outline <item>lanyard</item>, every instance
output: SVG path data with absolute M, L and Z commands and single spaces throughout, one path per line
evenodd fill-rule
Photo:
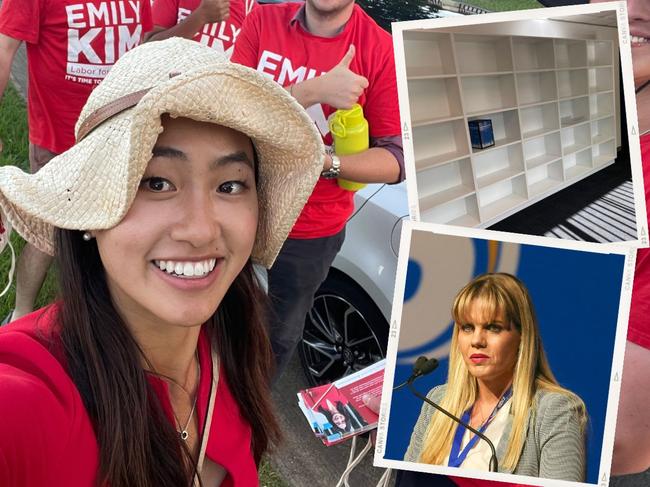
M 479 439 L 479 435 L 474 435 L 462 451 L 460 449 L 466 428 L 459 424 L 456 430 L 449 458 L 448 466 L 455 467 L 459 467 L 463 462 L 471 449 L 475 446 Z M 486 421 L 482 424 L 478 431 L 483 433 L 487 428 L 498 412 L 514 393 L 511 386 L 502 396 Z M 461 418 L 464 423 L 469 423 L 472 408 L 469 408 Z

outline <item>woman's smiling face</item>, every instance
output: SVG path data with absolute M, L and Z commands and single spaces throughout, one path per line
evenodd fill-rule
M 124 219 L 112 229 L 94 232 L 114 305 L 128 324 L 192 326 L 204 323 L 215 311 L 232 283 L 250 257 L 256 234 L 258 211 L 253 149 L 250 138 L 236 131 L 222 126 L 181 118 L 175 119 L 163 116 L 163 131 L 157 141 L 133 203 Z

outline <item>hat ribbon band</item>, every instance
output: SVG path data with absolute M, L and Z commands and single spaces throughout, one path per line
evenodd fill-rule
M 116 99 L 92 112 L 82 123 L 79 128 L 77 135 L 77 142 L 79 142 L 95 128 L 102 123 L 113 116 L 138 104 L 141 99 L 152 89 L 150 87 L 142 90 L 125 95 Z

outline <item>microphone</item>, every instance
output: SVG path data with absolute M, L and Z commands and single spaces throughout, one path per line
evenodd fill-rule
M 437 359 L 436 358 L 432 358 L 425 361 L 421 368 L 421 374 L 417 377 L 420 377 L 428 374 L 432 372 L 438 367 L 439 363 Z
M 421 356 L 416 359 L 413 367 L 413 371 L 410 377 L 404 382 L 399 385 L 394 387 L 392 391 L 396 391 L 407 385 L 418 377 L 425 375 L 433 371 L 438 366 L 438 362 L 436 358 L 429 359 L 425 356 Z
M 417 359 L 413 368 L 413 373 L 409 379 L 403 384 L 394 389 L 402 388 L 403 385 L 407 385 L 410 391 L 417 397 L 444 414 L 476 435 L 481 439 L 487 442 L 490 448 L 492 453 L 489 466 L 491 472 L 498 472 L 498 462 L 494 445 L 489 438 L 482 433 L 432 401 L 428 398 L 420 393 L 414 388 L 413 383 L 418 378 L 428 374 L 437 368 L 438 364 L 438 360 L 434 358 L 428 359 L 422 356 Z
M 416 360 L 413 367 L 413 374 L 420 373 L 420 372 L 422 368 L 428 360 L 426 356 L 421 356 L 416 359 Z

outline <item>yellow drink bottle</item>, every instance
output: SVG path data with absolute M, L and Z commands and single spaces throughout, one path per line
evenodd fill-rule
M 335 154 L 339 156 L 353 154 L 365 151 L 369 148 L 369 138 L 368 123 L 364 116 L 362 107 L 357 103 L 351 109 L 345 110 L 340 109 L 336 111 L 329 121 L 329 127 L 333 137 Z M 351 191 L 357 191 L 365 187 L 366 184 L 338 178 L 338 183 L 339 187 Z

